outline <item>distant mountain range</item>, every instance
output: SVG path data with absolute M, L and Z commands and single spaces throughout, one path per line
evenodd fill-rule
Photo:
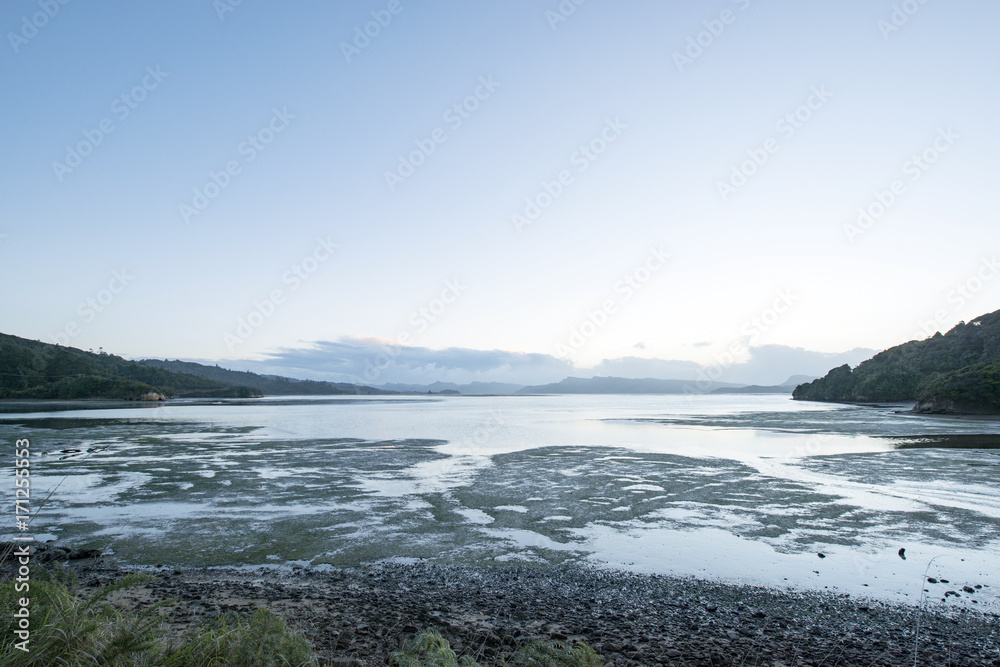
M 817 379 L 811 376 L 799 375 L 794 375 L 780 385 L 771 385 L 767 386 L 753 385 L 738 387 L 724 387 L 713 390 L 711 393 L 718 394 L 791 394 L 797 385 Z
M 229 385 L 250 387 L 265 395 L 380 395 L 397 393 L 389 390 L 345 383 L 333 383 L 325 381 L 302 380 L 272 375 L 262 375 L 246 371 L 235 371 L 224 369 L 217 365 L 211 366 L 177 360 L 144 359 L 139 363 L 179 373 L 186 373 Z
M 384 389 L 405 393 L 441 393 L 469 395 L 590 394 L 678 394 L 691 393 L 790 394 L 797 385 L 816 379 L 812 376 L 794 375 L 780 385 L 767 386 L 717 382 L 703 382 L 691 380 L 645 378 L 641 379 L 599 376 L 588 378 L 569 377 L 559 382 L 542 385 L 526 386 L 517 384 L 493 382 L 476 382 L 465 384 L 438 382 L 426 385 L 414 384 L 390 384 L 380 385 Z
M 173 397 L 210 398 L 242 398 L 260 396 L 261 392 L 254 388 L 215 381 L 195 374 L 176 372 L 139 363 L 101 352 L 96 353 L 0 334 L 0 399 L 68 399 L 101 398 L 132 400 L 160 400 Z
M 225 369 L 220 366 L 177 360 L 148 359 L 133 361 L 102 352 L 97 353 L 0 334 L 0 399 L 70 399 L 97 398 L 131 400 L 162 400 L 168 398 L 238 398 L 301 395 L 383 395 L 387 394 L 490 395 L 584 394 L 791 393 L 794 386 L 812 378 L 795 375 L 782 385 L 764 386 L 690 380 L 610 377 L 569 377 L 557 383 L 532 386 L 498 382 L 476 382 L 465 384 L 438 382 L 429 385 L 389 384 L 379 387 L 300 379 Z
M 706 393 L 719 388 L 734 388 L 740 386 L 735 384 L 705 381 L 660 379 L 648 378 L 636 379 L 613 377 L 599 377 L 585 378 L 569 377 L 557 383 L 524 387 L 516 392 L 520 394 L 669 394 Z
M 830 371 L 825 377 L 796 387 L 793 393 L 794 399 L 833 402 L 891 402 L 914 401 L 917 412 L 973 414 L 1000 414 L 1000 310 L 959 324 L 945 334 L 938 333 L 923 341 L 911 341 L 881 352 L 853 369 L 846 364 Z
M 457 393 L 464 395 L 505 395 L 515 393 L 525 385 L 496 382 L 474 382 L 466 384 L 461 384 L 442 382 L 435 382 L 427 385 L 413 384 L 403 384 L 393 383 L 381 385 L 381 389 L 403 393 L 440 393 L 444 392 Z
M 171 398 L 251 398 L 265 395 L 301 395 L 388 394 L 393 392 L 369 387 L 338 383 L 307 381 L 235 371 L 190 362 L 159 360 L 130 361 L 118 356 L 101 352 L 97 353 L 0 334 L 0 399 L 86 399 L 95 398 L 150 401 Z

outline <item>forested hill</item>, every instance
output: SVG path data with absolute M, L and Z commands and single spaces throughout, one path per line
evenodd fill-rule
M 358 394 L 365 395 L 392 394 L 396 392 L 382 390 L 367 386 L 344 383 L 334 383 L 322 381 L 301 380 L 277 376 L 262 375 L 249 372 L 234 371 L 215 366 L 209 366 L 191 362 L 150 359 L 144 359 L 140 363 L 177 372 L 188 373 L 220 382 L 241 385 L 258 389 L 265 395 L 337 395 Z
M 54 345 L 0 333 L 0 399 L 70 399 L 99 398 L 133 400 L 147 400 L 164 397 L 220 398 L 224 397 L 243 398 L 260 396 L 261 392 L 254 388 L 219 382 L 190 374 L 176 372 L 127 360 L 111 354 L 86 352 L 75 348 Z
M 1000 310 L 957 325 L 945 334 L 938 333 L 925 340 L 908 342 L 880 353 L 852 370 L 848 365 L 833 369 L 823 378 L 795 387 L 793 399 L 838 402 L 917 401 L 917 411 L 938 412 L 1000 414 Z

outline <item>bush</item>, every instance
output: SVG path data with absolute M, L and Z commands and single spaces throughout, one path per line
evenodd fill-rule
M 509 662 L 501 660 L 500 664 L 521 667 L 602 667 L 603 663 L 598 654 L 590 647 L 584 644 L 573 646 L 560 642 L 535 641 L 517 650 L 510 658 Z M 478 667 L 478 663 L 468 656 L 463 656 L 460 660 L 451 648 L 449 642 L 434 630 L 425 630 L 416 637 L 406 649 L 396 652 L 391 656 L 390 665 L 397 667 Z
M 140 614 L 120 610 L 106 601 L 111 593 L 153 579 L 148 575 L 129 575 L 87 597 L 80 594 L 74 577 L 66 569 L 56 569 L 52 575 L 41 569 L 34 572 L 28 593 L 15 591 L 14 582 L 0 586 L 0 631 L 4 632 L 0 645 L 0 665 L 15 667 L 58 664 L 65 667 L 100 666 L 118 667 L 303 667 L 317 664 L 305 639 L 290 630 L 283 619 L 263 608 L 246 620 L 234 615 L 222 617 L 199 628 L 177 646 L 168 646 L 162 635 L 158 610 L 163 603 L 152 606 Z M 13 614 L 21 597 L 29 597 L 31 618 L 30 652 L 24 652 L 14 647 L 17 640 Z
M 48 665 L 59 664 L 71 667 L 86 665 L 106 665 L 112 667 L 138 665 L 153 665 L 158 652 L 159 620 L 155 606 L 140 615 L 124 612 L 105 602 L 112 592 L 149 580 L 146 575 L 130 575 L 115 583 L 101 589 L 88 599 L 77 595 L 75 581 L 71 580 L 68 585 L 58 577 L 45 577 L 42 571 L 36 571 L 28 592 L 17 592 L 13 582 L 0 586 L 0 629 L 2 633 L 0 663 L 13 666 Z M 28 653 L 14 647 L 17 641 L 14 611 L 20 608 L 18 599 L 28 597 L 30 604 L 31 633 Z
M 235 615 L 225 615 L 199 629 L 195 636 L 161 662 L 165 667 L 304 667 L 317 664 L 306 640 L 289 629 L 284 619 L 265 609 L 258 609 L 248 620 Z

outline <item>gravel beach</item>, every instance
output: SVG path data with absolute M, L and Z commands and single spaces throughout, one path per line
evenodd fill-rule
M 918 665 L 1000 665 L 1000 625 L 996 614 L 945 608 L 941 603 L 929 604 L 920 615 L 919 643 L 915 639 L 919 608 L 852 598 L 842 594 L 792 592 L 698 580 L 635 574 L 577 566 L 557 567 L 503 566 L 459 567 L 421 563 L 391 563 L 348 569 L 317 568 L 199 569 L 152 568 L 156 581 L 116 595 L 115 603 L 134 608 L 171 597 L 177 600 L 163 609 L 170 634 L 179 634 L 204 618 L 227 611 L 248 612 L 261 605 L 285 617 L 292 628 L 307 637 L 323 660 L 336 665 L 381 665 L 421 628 L 437 628 L 457 652 L 489 664 L 536 638 L 589 642 L 609 665 L 913 665 L 915 642 Z M 106 583 L 135 570 L 106 560 L 74 562 L 85 588 Z

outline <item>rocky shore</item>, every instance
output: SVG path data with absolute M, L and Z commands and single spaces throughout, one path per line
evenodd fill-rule
M 424 628 L 437 628 L 460 655 L 470 655 L 482 664 L 492 664 L 522 645 L 538 638 L 590 643 L 610 665 L 769 665 L 776 666 L 913 665 L 915 645 L 919 665 L 1000 665 L 1000 619 L 994 614 L 956 610 L 930 604 L 920 615 L 920 630 L 917 638 L 918 609 L 824 593 L 799 593 L 695 580 L 574 567 L 497 566 L 461 567 L 415 563 L 385 564 L 348 569 L 197 569 L 151 568 L 156 580 L 142 587 L 116 594 L 115 603 L 134 609 L 171 597 L 176 600 L 162 609 L 170 634 L 179 635 L 206 617 L 225 612 L 248 612 L 261 605 L 285 617 L 292 628 L 307 637 L 323 660 L 337 666 L 386 664 L 388 656 Z M 136 570 L 103 560 L 71 561 L 85 588 L 93 588 Z

